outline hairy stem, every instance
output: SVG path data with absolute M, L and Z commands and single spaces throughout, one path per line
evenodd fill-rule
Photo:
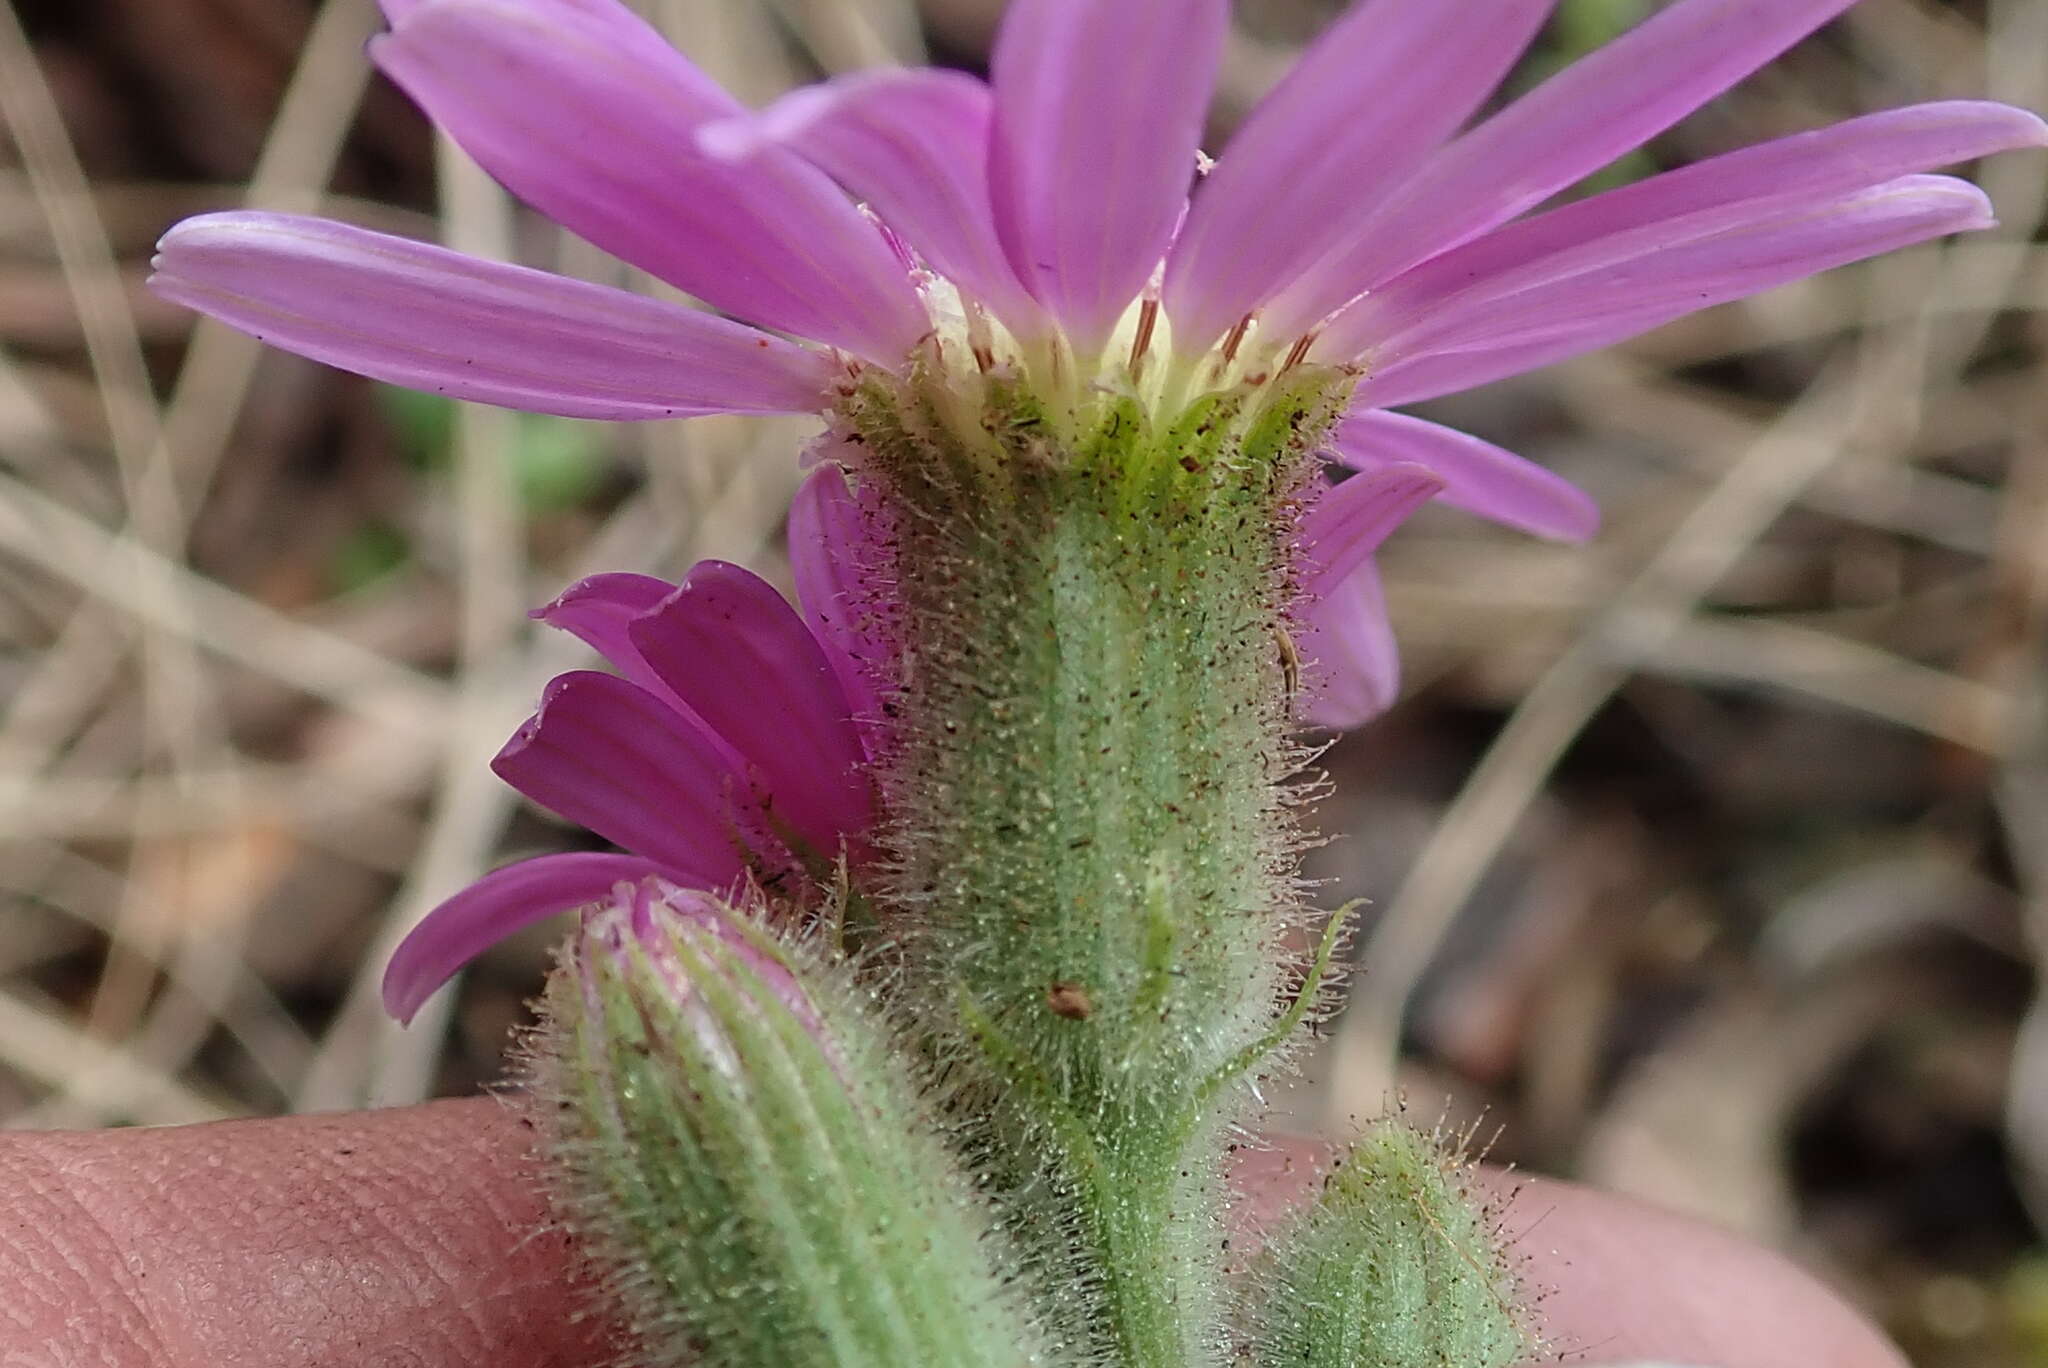
M 991 1093 L 989 1145 L 1007 1153 L 1018 1192 L 1067 1195 L 1079 1207 L 1065 1223 L 1118 1362 L 1176 1368 L 1217 1361 L 1216 1120 L 1237 1102 L 1197 1085 L 1251 1065 L 1281 1006 L 1281 938 L 1297 916 L 1294 831 L 1282 787 L 1300 759 L 1290 744 L 1286 646 L 1296 505 L 1344 378 L 1303 370 L 1292 385 L 1210 394 L 1163 420 L 1128 396 L 1096 395 L 1082 411 L 1046 410 L 995 386 L 977 422 L 963 422 L 959 396 L 876 389 L 850 395 L 841 422 L 891 503 L 892 603 L 905 645 L 893 705 L 898 742 L 884 764 L 896 875 L 884 898 L 912 975 L 927 984 L 933 1049 Z

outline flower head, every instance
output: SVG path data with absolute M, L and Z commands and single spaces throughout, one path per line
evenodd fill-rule
M 1443 500 L 1545 536 L 1585 537 L 1595 520 L 1584 497 L 1508 453 L 1386 409 L 1464 389 L 1606 345 L 1697 310 L 1897 247 L 1993 223 L 1981 192 L 1929 169 L 2048 139 L 2034 115 L 1995 104 L 1954 100 L 1880 113 L 1725 155 L 1541 213 L 1528 211 L 1685 117 L 1846 9 L 1854 0 L 1678 0 L 1489 118 L 1470 122 L 1543 24 L 1555 0 L 1359 0 L 1254 111 L 1191 194 L 1198 142 L 1229 15 L 1228 0 L 1012 0 L 985 81 L 947 69 L 862 72 L 798 91 L 757 114 L 745 110 L 616 0 L 382 0 L 391 28 L 371 45 L 378 65 L 511 191 L 568 228 L 729 317 L 318 220 L 251 211 L 203 216 L 171 229 L 157 259 L 157 290 L 289 349 L 395 383 L 518 408 L 609 419 L 835 410 L 860 375 L 921 375 L 964 390 L 994 382 L 1051 397 L 1055 421 L 1107 393 L 1167 416 L 1203 393 L 1267 386 L 1299 364 L 1329 366 L 1355 384 L 1332 454 L 1360 469 L 1415 462 L 1437 472 Z M 1363 561 L 1331 594 L 1358 604 L 1373 596 Z
M 682 888 L 656 876 L 633 882 L 621 881 L 602 899 L 585 906 L 577 935 L 569 943 L 567 961 L 594 1016 L 606 986 L 617 984 L 644 998 L 652 993 L 713 1067 L 730 1077 L 739 1072 L 725 1023 L 704 1002 L 691 968 L 741 976 L 817 1040 L 820 1050 L 833 1051 L 817 1012 L 788 963 L 772 949 L 774 943 L 750 928 L 757 910 L 731 905 L 703 891 Z
M 534 921 L 570 909 L 606 902 L 623 885 L 662 884 L 724 892 L 749 881 L 801 901 L 843 859 L 857 867 L 872 857 L 866 838 L 874 817 L 868 758 L 882 726 L 869 675 L 842 645 L 862 635 L 824 569 L 849 514 L 836 506 L 846 487 L 836 470 L 815 475 L 805 496 L 807 526 L 842 529 L 810 533 L 795 556 L 810 602 L 802 616 L 756 575 L 722 562 L 702 562 L 679 585 L 640 575 L 606 574 L 581 581 L 533 616 L 587 641 L 620 672 L 574 671 L 551 680 L 536 711 L 493 761 L 496 772 L 526 797 L 616 844 L 624 852 L 547 854 L 498 869 L 430 911 L 394 956 L 385 979 L 385 1001 L 394 1015 L 407 1020 L 439 985 L 488 946 Z

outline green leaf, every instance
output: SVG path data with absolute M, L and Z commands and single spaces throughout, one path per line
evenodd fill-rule
M 1553 26 L 1554 48 L 1562 59 L 1568 60 L 1586 54 L 1608 43 L 1638 23 L 1648 11 L 1646 0 L 1567 0 L 1557 11 Z

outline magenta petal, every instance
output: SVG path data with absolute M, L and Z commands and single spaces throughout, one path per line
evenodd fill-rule
M 1713 158 L 1505 226 L 1390 280 L 1336 316 L 1328 330 L 1333 348 L 1375 332 L 1384 336 L 1440 314 L 1463 301 L 1503 296 L 1644 256 L 1650 252 L 1811 209 L 1827 212 L 1840 197 L 1917 172 L 2023 146 L 2048 144 L 2048 126 L 2032 113 L 1993 103 L 1955 101 L 1875 114 Z
M 1199 190 L 1169 259 L 1162 295 L 1180 347 L 1202 350 L 1317 258 L 1340 242 L 1476 110 L 1532 39 L 1556 0 L 1494 0 L 1481 4 L 1426 0 L 1367 0 L 1336 21 L 1240 128 Z
M 660 867 L 636 856 L 600 853 L 570 853 L 536 857 L 493 871 L 432 909 L 404 938 L 388 963 L 381 986 L 385 1009 L 402 1023 L 409 1023 L 432 993 L 488 948 L 525 927 L 560 912 L 605 901 L 617 885 L 663 873 Z
M 1444 481 L 1425 465 L 1397 463 L 1358 473 L 1325 492 L 1305 518 L 1299 534 L 1300 554 L 1307 568 L 1303 591 L 1313 599 L 1348 577 L 1414 511 L 1444 489 Z
M 1669 128 L 1849 7 L 1855 0 L 1678 0 L 1623 36 L 1579 61 L 1447 147 L 1354 232 L 1349 244 L 1321 258 L 1269 307 L 1267 322 L 1282 334 L 1306 331 L 1347 300 L 1414 264 L 1505 222 Z
M 1304 614 L 1296 646 L 1306 663 L 1306 686 L 1298 702 L 1298 714 L 1309 724 L 1332 729 L 1349 729 L 1363 724 L 1388 709 L 1398 697 L 1400 685 L 1399 655 L 1376 565 L 1368 558 L 1358 563 L 1347 577 L 1327 587 Z
M 652 419 L 726 412 L 804 412 L 818 409 L 832 370 L 826 357 L 755 330 L 678 305 L 318 219 L 248 211 L 203 215 L 172 227 L 159 244 L 152 286 L 158 293 L 301 355 L 395 384 L 507 407 L 587 418 Z
M 890 667 L 889 653 L 869 595 L 860 590 L 863 579 L 877 573 L 870 546 L 879 509 L 863 507 L 837 463 L 824 463 L 808 477 L 793 500 L 788 521 L 788 549 L 798 600 L 811 631 L 826 651 L 857 723 L 875 723 L 882 714 L 870 679 Z
M 631 636 L 633 621 L 658 610 L 676 591 L 679 586 L 653 576 L 615 572 L 590 576 L 568 587 L 552 602 L 528 615 L 553 627 L 567 631 L 590 646 L 631 681 L 671 706 L 698 733 L 708 740 L 736 773 L 745 768 L 745 759 L 703 721 L 648 662 Z
M 1044 317 L 1016 277 L 997 237 L 989 198 L 988 151 L 993 112 L 991 91 L 982 81 L 956 70 L 866 70 L 798 89 L 754 117 L 706 125 L 699 142 L 712 152 L 742 161 L 768 145 L 788 147 L 828 173 L 869 206 L 930 265 L 1019 331 L 1028 331 Z
M 1228 20 L 1228 0 L 1012 0 L 1005 13 L 991 62 L 996 108 L 989 172 L 998 234 L 1019 277 L 1067 329 L 1084 353 L 1098 349 L 1155 270 L 1180 220 Z
M 707 156 L 695 144 L 700 125 L 742 112 L 729 96 L 621 6 L 486 0 L 427 0 L 371 47 L 379 65 L 496 178 L 532 206 L 606 250 L 729 313 L 846 349 L 886 365 L 900 364 L 929 326 L 914 290 L 882 238 L 830 179 L 792 154 L 771 148 L 740 166 Z
M 1759 292 L 1827 269 L 1936 237 L 1994 226 L 1990 203 L 1976 187 L 1948 177 L 1915 176 L 1838 199 L 1824 209 L 1809 209 L 1675 247 L 1647 250 L 1639 257 L 1499 298 L 1465 300 L 1372 347 L 1372 365 L 1359 400 L 1377 408 L 1420 397 L 1408 367 L 1437 358 L 1460 358 L 1430 368 L 1430 389 L 1438 394 L 1601 347 L 1706 307 Z M 1363 339 L 1335 335 L 1331 346 L 1348 349 Z
M 865 831 L 871 819 L 869 784 L 861 742 L 851 720 L 852 708 L 824 652 L 795 610 L 767 582 L 737 566 L 708 560 L 697 564 L 662 606 L 631 624 L 630 637 L 650 666 L 705 724 L 755 768 L 776 812 L 817 853 L 834 856 L 844 839 Z
M 660 606 L 678 586 L 652 576 L 618 572 L 593 575 L 571 585 L 554 600 L 528 616 L 570 633 L 594 649 L 629 680 L 675 704 L 679 709 L 688 710 L 646 662 L 630 638 L 630 622 Z
M 762 854 L 765 844 L 747 812 L 754 798 L 743 777 L 734 771 L 723 748 L 689 718 L 643 688 L 612 675 L 579 670 L 556 677 L 546 689 L 539 709 L 492 762 L 496 773 L 528 798 L 631 852 L 656 861 L 689 884 L 720 887 L 743 869 L 746 853 Z
M 1444 482 L 1437 499 L 1484 518 L 1539 535 L 1570 541 L 1585 541 L 1597 531 L 1600 511 L 1592 499 L 1579 488 L 1544 468 L 1471 435 L 1405 415 L 1372 410 L 1350 412 L 1340 423 L 1332 439 L 1332 453 L 1339 462 L 1361 472 L 1381 471 L 1399 462 L 1425 467 Z
M 1595 333 L 1582 340 L 1552 340 L 1528 345 L 1427 354 L 1397 363 L 1370 375 L 1354 390 L 1354 404 L 1392 407 L 1423 402 L 1543 368 L 1578 355 L 1596 350 L 1666 323 L 1676 314 L 1616 322 L 1606 334 Z
M 1393 464 L 1351 477 L 1323 494 L 1304 520 L 1299 539 L 1304 566 L 1303 607 L 1296 646 L 1309 665 L 1306 688 L 1297 706 L 1302 718 L 1316 725 L 1341 728 L 1357 725 L 1389 707 L 1399 691 L 1398 658 L 1372 553 L 1411 512 L 1443 488 L 1443 481 L 1420 465 Z
M 667 46 L 658 33 L 645 24 L 620 0 L 503 0 L 508 4 L 519 6 L 544 21 L 556 15 L 567 13 L 611 25 L 628 41 L 638 41 Z M 388 24 L 395 28 L 413 12 L 433 0 L 377 0 Z

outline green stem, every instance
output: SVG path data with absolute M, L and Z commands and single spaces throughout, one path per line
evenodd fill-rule
M 1282 644 L 1291 600 L 1296 508 L 1317 442 L 1349 378 L 1302 371 L 1291 389 L 1210 393 L 1162 420 L 1131 394 L 1089 390 L 1081 413 L 991 380 L 974 443 L 959 439 L 958 394 L 877 387 L 851 396 L 840 419 L 892 507 L 893 608 L 904 652 L 893 712 L 899 744 L 882 762 L 894 880 L 879 896 L 924 1005 L 934 1055 L 984 1082 L 994 1119 L 972 1143 L 993 1148 L 1026 1210 L 1016 1222 L 1062 1230 L 1076 1281 L 1098 1290 L 1091 1335 L 1131 1366 L 1189 1368 L 1220 1361 L 1218 1091 L 1271 1050 L 1288 928 L 1302 920 L 1294 885 L 1296 839 L 1282 785 L 1297 765 Z
M 1213 1216 L 1220 1203 L 1212 1130 L 1205 1127 L 1200 1143 L 1167 1147 L 1135 1142 L 1096 1169 L 1096 1180 L 1081 1191 L 1081 1203 L 1102 1278 L 1105 1320 L 1112 1329 L 1117 1362 L 1132 1368 L 1180 1368 L 1222 1362 L 1225 1351 L 1219 1335 L 1224 1305 L 1220 1264 L 1221 1228 Z

